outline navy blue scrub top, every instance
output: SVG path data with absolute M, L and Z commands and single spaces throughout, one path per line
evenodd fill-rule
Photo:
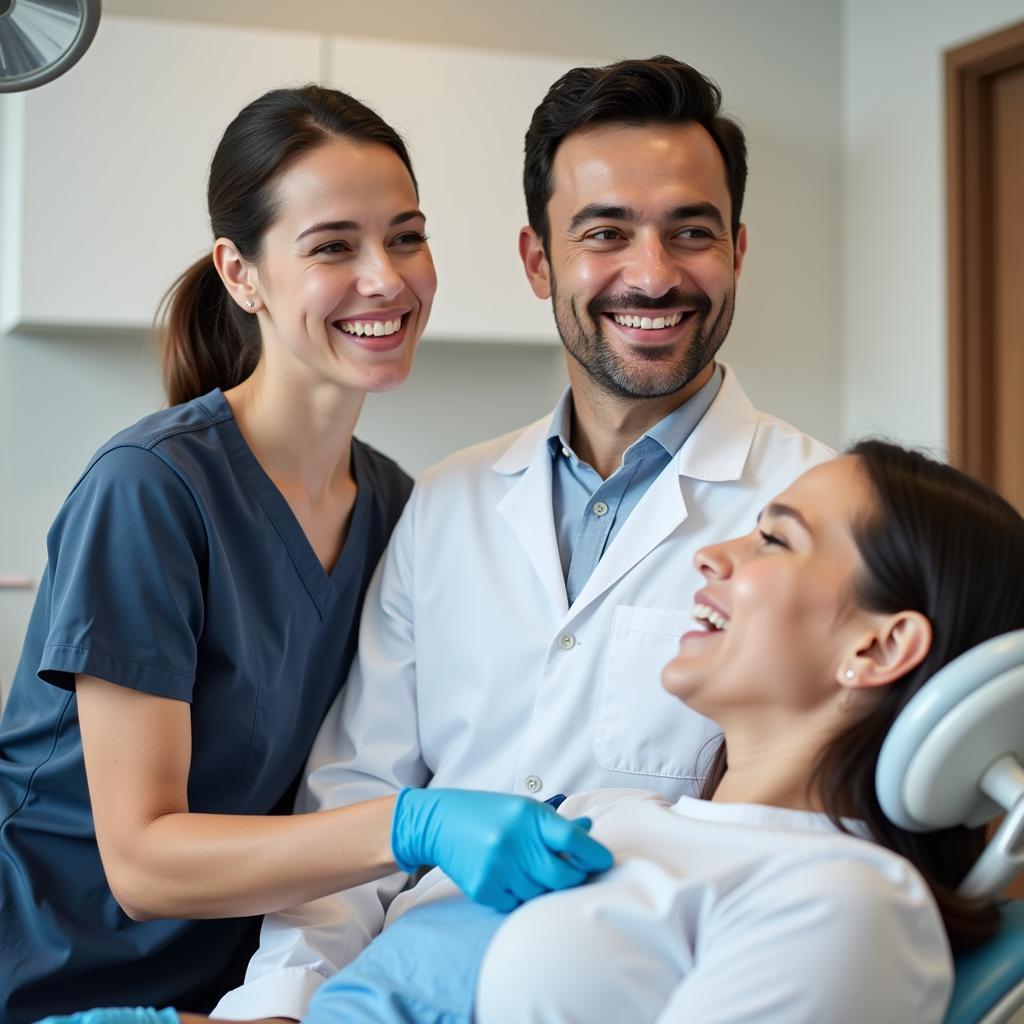
M 347 674 L 356 646 L 358 618 L 368 582 L 411 489 L 411 481 L 392 461 L 353 440 L 352 464 L 358 490 L 343 551 L 330 575 L 325 572 L 288 505 L 249 449 L 220 390 L 150 416 L 115 437 L 96 454 L 61 509 L 47 537 L 48 561 L 0 730 L 0 1024 L 23 1024 L 45 1015 L 101 1005 L 151 1005 L 208 1011 L 222 992 L 237 982 L 256 940 L 258 919 L 130 921 L 110 893 L 98 854 L 85 776 L 74 686 L 76 672 L 191 704 L 192 756 L 187 795 L 192 812 L 250 814 L 289 813 L 296 784 L 319 725 Z

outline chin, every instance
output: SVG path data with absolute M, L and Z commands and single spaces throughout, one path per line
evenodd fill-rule
M 388 373 L 380 372 L 367 375 L 362 389 L 370 394 L 385 393 L 396 390 L 403 385 L 408 378 L 411 371 L 411 366 L 404 366 L 400 368 L 396 367 Z
M 693 674 L 679 669 L 673 670 L 671 664 L 662 671 L 661 678 L 662 688 L 670 695 L 689 704 L 694 693 L 699 691 L 699 683 Z

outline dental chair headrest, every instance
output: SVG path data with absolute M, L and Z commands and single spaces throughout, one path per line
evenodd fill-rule
M 979 895 L 990 895 L 1011 879 L 1024 861 L 1024 743 L 1024 629 L 987 640 L 946 665 L 911 699 L 895 721 L 882 746 L 876 772 L 876 789 L 881 809 L 894 824 L 908 831 L 926 832 L 958 825 L 977 827 L 1006 812 L 1007 818 L 961 889 Z

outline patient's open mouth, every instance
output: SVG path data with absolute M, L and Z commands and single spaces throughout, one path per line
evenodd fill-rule
M 701 624 L 710 632 L 727 631 L 729 624 L 729 619 L 721 613 L 705 604 L 698 603 L 693 607 L 692 617 Z

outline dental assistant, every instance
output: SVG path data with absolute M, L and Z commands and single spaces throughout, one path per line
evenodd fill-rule
M 374 568 L 412 486 L 395 463 L 352 436 L 366 394 L 391 389 L 405 381 L 437 285 L 410 160 L 399 136 L 372 111 L 343 93 L 311 86 L 268 93 L 245 108 L 228 128 L 213 159 L 208 190 L 214 249 L 179 278 L 168 300 L 163 369 L 170 405 L 118 434 L 93 457 L 47 534 L 48 560 L 0 732 L 0 1024 L 17 1024 L 102 1003 L 140 1003 L 206 1010 L 240 978 L 258 935 L 260 915 L 421 864 L 442 864 L 476 899 L 504 908 L 609 866 L 611 856 L 584 831 L 535 801 L 489 793 L 414 790 L 324 813 L 290 816 L 297 780 L 316 732 L 353 659 L 359 610 Z

